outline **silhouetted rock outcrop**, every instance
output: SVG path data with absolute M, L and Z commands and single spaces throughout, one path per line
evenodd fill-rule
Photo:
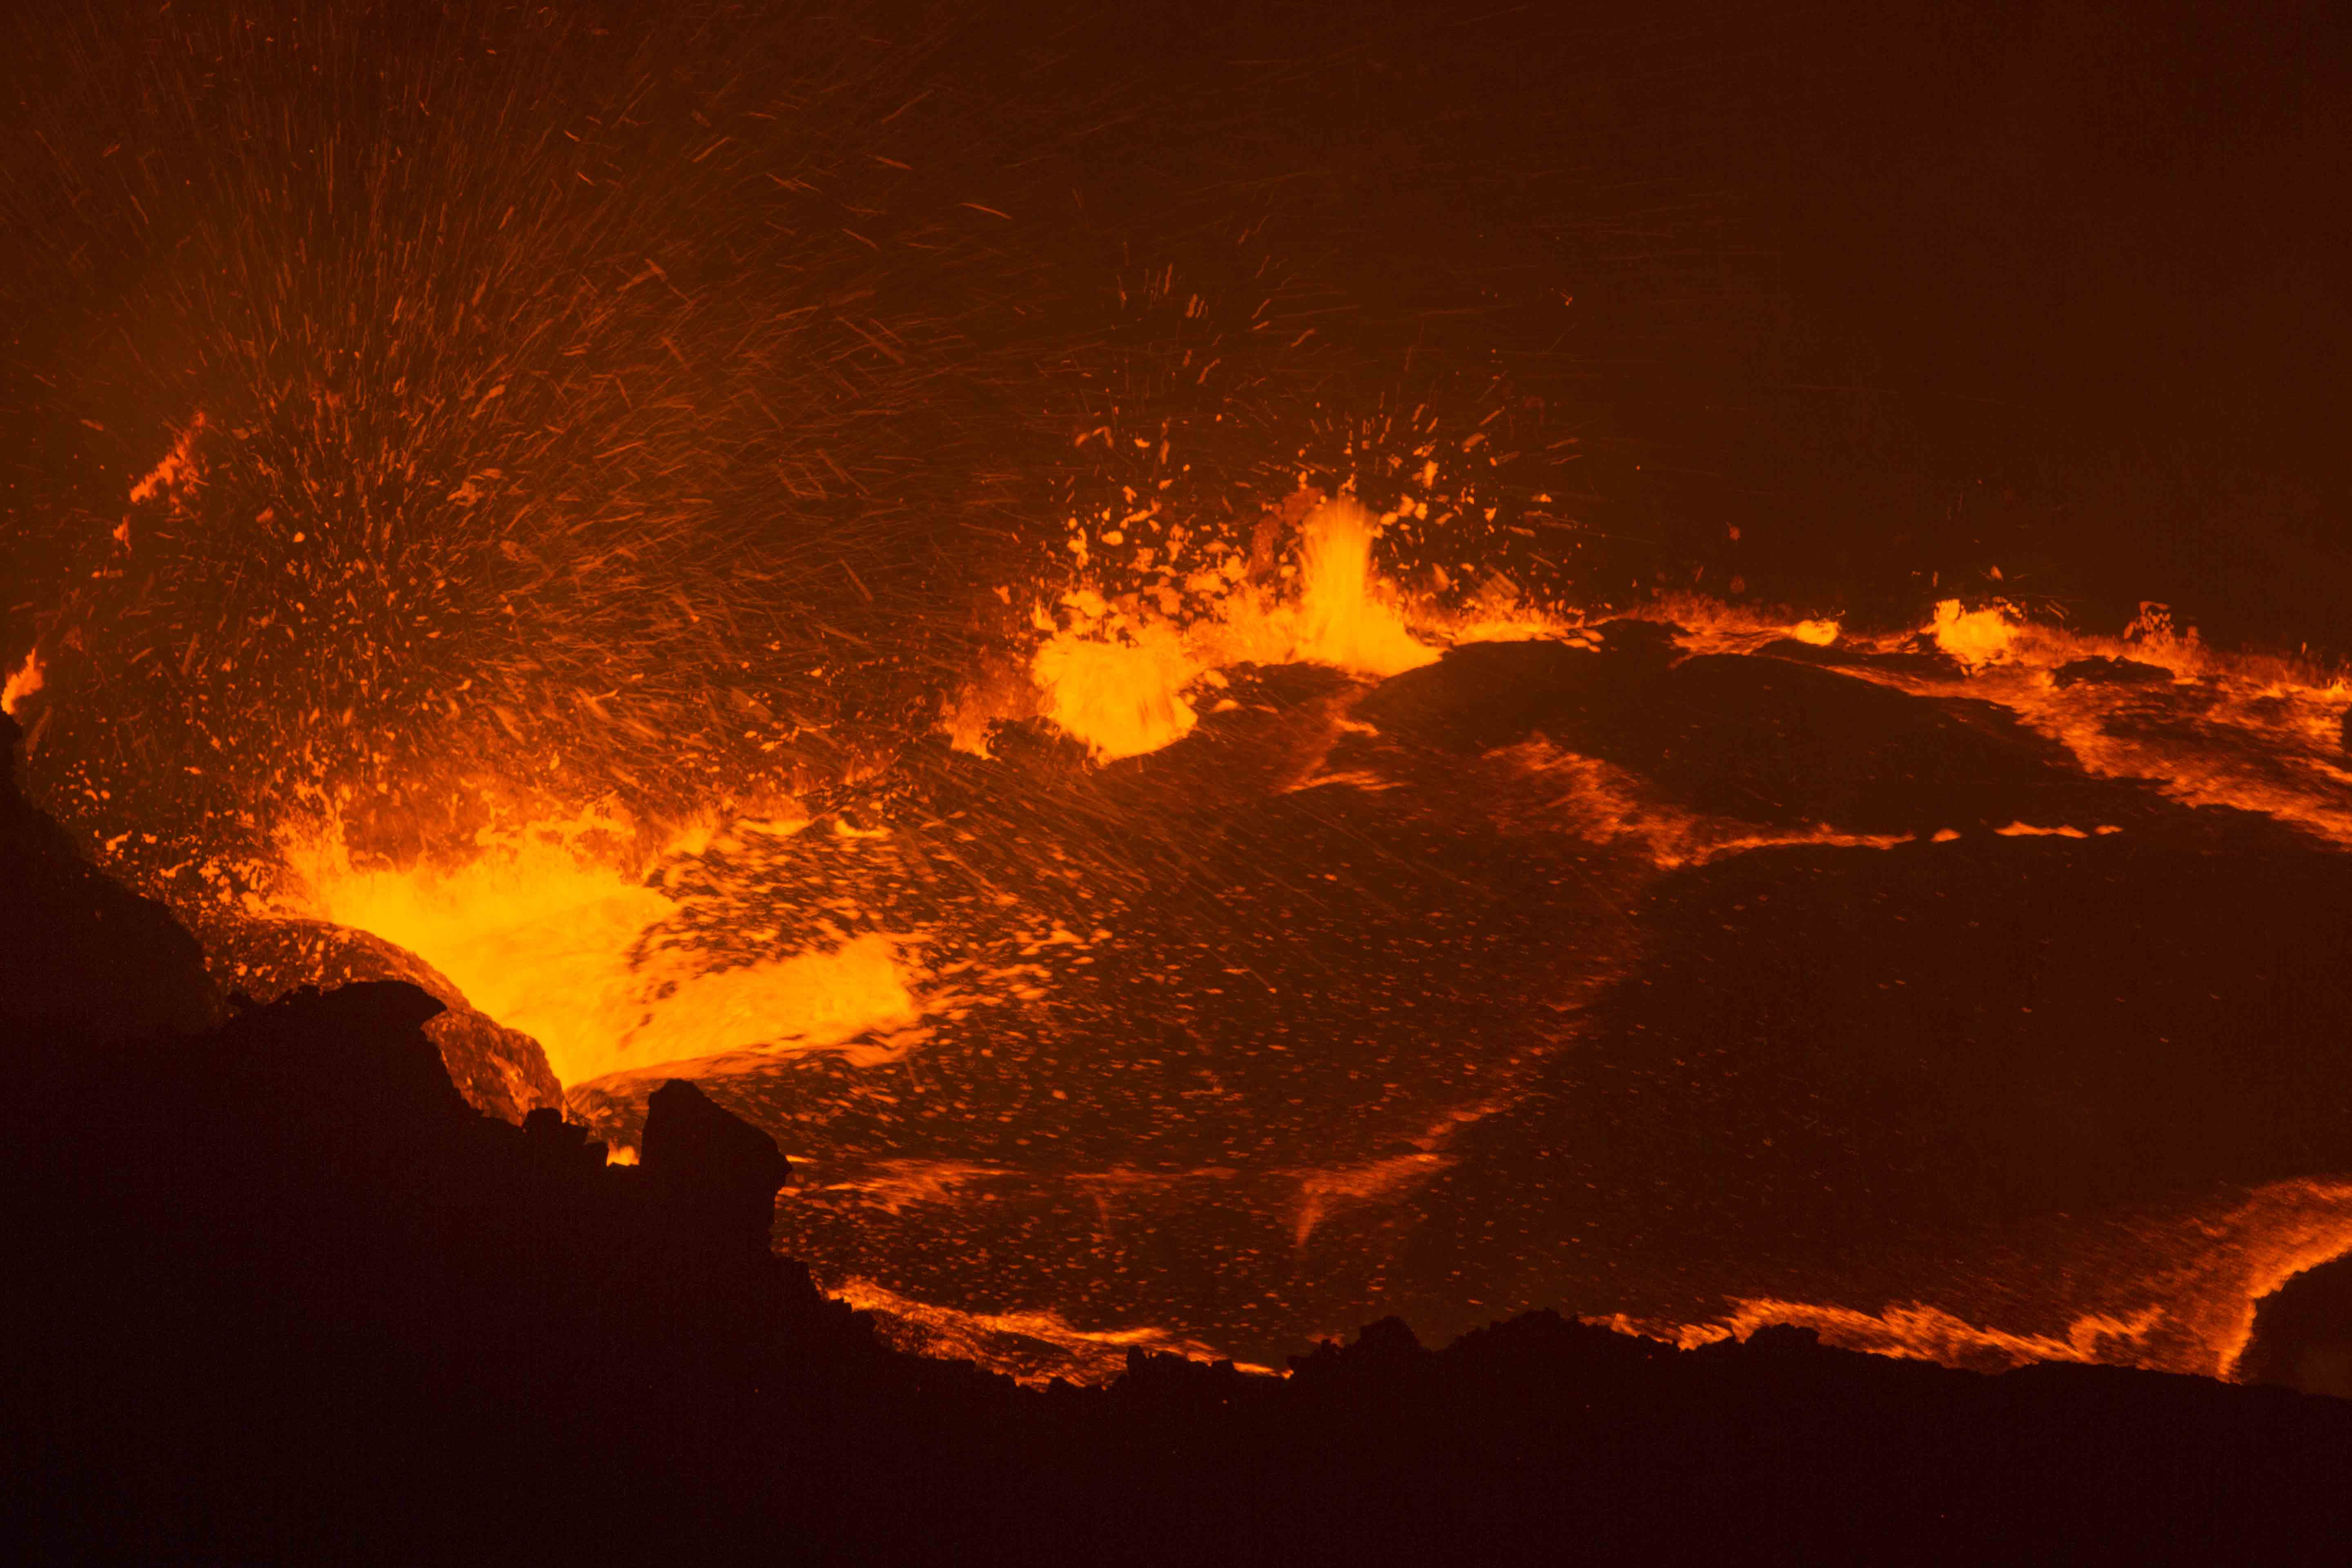
M 2049 1366 L 1991 1377 L 1829 1350 L 1800 1330 L 1686 1352 L 1539 1312 L 1430 1350 L 1395 1319 L 1297 1359 L 1286 1381 L 1139 1352 L 1109 1388 L 1024 1391 L 970 1366 L 894 1355 L 797 1265 L 765 1251 L 763 1207 L 790 1168 L 771 1141 L 677 1081 L 652 1095 L 641 1167 L 607 1166 L 601 1147 L 544 1108 L 515 1128 L 465 1105 L 421 1028 L 439 1005 L 413 985 L 381 983 L 294 994 L 203 1034 L 100 1043 L 51 1031 L 13 1040 L 17 1131 L 0 1144 L 0 1226 L 15 1282 L 0 1299 L 0 1527 L 16 1560 L 288 1562 L 749 1559 L 1129 1563 L 1739 1559 L 1817 1562 L 2138 1555 L 2177 1559 L 2278 1553 L 2352 1526 L 2339 1478 L 2352 1457 L 2352 1402 L 2107 1369 Z
M 203 955 L 194 940 L 163 906 L 135 896 L 89 866 L 58 824 L 24 800 L 16 778 L 22 731 L 11 717 L 0 716 L 0 1030 L 56 1024 L 96 1039 L 117 1038 L 156 1031 L 192 1031 L 209 1027 L 221 1016 L 221 997 L 206 975 Z
M 511 1125 L 460 1092 L 429 1030 L 446 1012 L 425 986 L 386 978 L 237 1005 L 219 1022 L 187 932 L 79 862 L 58 831 L 11 794 L 0 798 L 1 1038 L 16 1112 L 0 1150 L 0 1242 L 12 1271 L 0 1312 L 0 1551 L 15 1560 L 268 1562 L 829 1559 L 865 1562 L 1237 1563 L 1751 1559 L 1804 1561 L 2277 1554 L 2351 1531 L 2352 1401 L 2099 1368 L 2034 1367 L 1994 1378 L 1829 1350 L 1800 1330 L 1687 1352 L 1540 1312 L 1432 1349 L 1395 1318 L 1296 1358 L 1286 1380 L 1139 1352 L 1109 1388 L 1024 1390 L 968 1364 L 901 1356 L 768 1242 L 774 1196 L 793 1170 L 772 1139 L 677 1079 L 650 1094 L 634 1167 L 545 1105 Z M 2344 1360 L 2341 1267 L 2314 1271 L 2263 1308 L 2247 1373 L 2328 1389 Z M 1544 723 L 1587 722 L 1573 663 L 1538 704 Z M 1665 658 L 1655 638 L 1589 658 Z
M 2258 1303 L 2251 1338 L 2236 1370 L 2244 1382 L 2288 1386 L 2306 1392 L 2352 1399 L 2352 1258 L 2339 1258 L 2296 1276 Z
M 403 981 L 429 994 L 441 1005 L 428 1028 L 452 1079 L 468 1102 L 487 1113 L 518 1123 L 534 1107 L 561 1107 L 563 1093 L 538 1042 L 474 1009 L 451 983 L 416 956 L 371 934 L 313 921 L 240 919 L 206 931 L 204 947 L 166 906 L 133 894 L 85 860 L 68 833 L 24 798 L 16 775 L 21 731 L 10 716 L 0 716 L 0 1026 L 58 1025 L 100 1040 L 210 1028 L 223 1016 L 223 992 L 274 997 L 302 984 L 329 986 L 374 981 Z
M 21 1131 L 0 1152 L 0 1235 L 22 1289 L 0 1306 L 0 1399 L 28 1416 L 5 1462 L 51 1482 L 7 1500 L 11 1525 L 53 1551 L 256 1561 L 331 1556 L 498 1555 L 622 1496 L 625 1477 L 696 1478 L 741 1430 L 743 1401 L 773 1395 L 824 1346 L 823 1377 L 882 1353 L 849 1311 L 819 1297 L 803 1269 L 765 1252 L 763 1215 L 744 1225 L 750 1181 L 783 1163 L 765 1138 L 705 1102 L 679 1116 L 680 1095 L 664 1100 L 663 1178 L 604 1163 L 603 1149 L 545 1111 L 522 1129 L 482 1116 L 459 1097 L 423 1026 L 442 1007 L 416 986 L 383 982 L 293 993 L 204 1034 L 100 1043 L 58 1031 L 8 1041 Z M 762 1462 L 792 1458 L 762 1439 Z
M 790 1163 L 771 1137 L 714 1104 L 691 1082 L 674 1079 L 650 1094 L 642 1137 L 641 1169 L 653 1192 L 676 1211 L 677 1225 L 706 1229 L 714 1247 L 766 1252 L 774 1194 L 791 1178 Z
M 364 981 L 403 981 L 425 991 L 445 1009 L 425 1026 L 461 1095 L 483 1113 L 519 1123 L 535 1108 L 562 1108 L 564 1094 L 538 1040 L 493 1019 L 470 1005 L 455 984 L 415 953 L 368 932 L 314 920 L 239 918 L 202 931 L 211 969 L 225 988 L 268 999 L 304 984 L 330 986 Z

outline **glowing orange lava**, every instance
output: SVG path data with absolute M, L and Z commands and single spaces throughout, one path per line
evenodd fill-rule
M 13 717 L 19 712 L 25 700 L 41 689 L 44 684 L 44 671 L 36 649 L 28 650 L 21 666 L 7 675 L 4 685 L 0 685 L 0 710 Z
M 289 839 L 286 858 L 302 884 L 291 911 L 369 931 L 415 953 L 452 980 L 477 1007 L 540 1040 L 559 1079 L 569 1085 L 606 1073 L 756 1050 L 845 1049 L 861 1061 L 894 1059 L 919 1038 L 919 939 L 870 932 L 726 969 L 696 969 L 648 938 L 675 910 L 665 897 L 590 847 L 612 824 L 588 816 L 485 840 L 477 857 L 452 869 L 355 868 L 337 829 Z
M 1830 1345 L 1982 1369 L 2052 1361 L 2124 1365 L 2225 1379 L 2232 1376 L 2251 1338 L 2257 1302 L 2294 1276 L 2352 1251 L 2352 1183 L 2301 1179 L 2265 1185 L 2241 1200 L 2157 1227 L 2139 1240 L 2154 1268 L 2107 1285 L 2116 1305 L 2074 1318 L 2062 1334 L 2015 1333 L 1972 1323 L 1949 1311 L 1917 1302 L 1890 1304 L 1874 1313 L 1841 1306 L 1769 1299 L 1740 1299 L 1722 1320 L 1687 1324 L 1643 1322 L 1622 1317 L 1605 1320 L 1611 1326 L 1693 1347 L 1781 1323 L 1813 1329 Z
M 1182 1354 L 1201 1361 L 1215 1358 L 1217 1352 L 1198 1341 L 1149 1328 L 1106 1331 L 1081 1331 L 1052 1310 L 998 1313 L 958 1310 L 906 1298 L 868 1279 L 851 1277 L 833 1284 L 830 1292 L 855 1307 L 881 1315 L 903 1347 L 926 1353 L 975 1361 L 1036 1384 L 1055 1376 L 1081 1382 L 1106 1382 L 1124 1372 L 1129 1350 Z M 1240 1370 L 1266 1374 L 1272 1368 L 1242 1362 Z
M 1078 588 L 1062 596 L 1059 619 L 1039 608 L 1036 622 L 1050 633 L 1031 666 L 1045 715 L 1103 762 L 1147 753 L 1182 739 L 1197 723 L 1196 688 L 1218 684 L 1218 670 L 1240 664 L 1322 663 L 1360 676 L 1382 678 L 1435 661 L 1442 651 L 1410 628 L 1394 589 L 1374 572 L 1370 552 L 1380 524 L 1362 506 L 1345 497 L 1314 506 L 1300 525 L 1296 558 L 1273 585 L 1251 583 L 1234 556 L 1189 578 L 1187 585 L 1208 608 L 1189 619 L 1137 597 L 1115 605 L 1093 589 Z

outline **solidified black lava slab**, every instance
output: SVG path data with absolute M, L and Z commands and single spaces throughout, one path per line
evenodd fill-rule
M 2121 1210 L 2352 1166 L 2352 984 L 2340 956 L 2352 942 L 2352 862 L 2251 829 L 2238 842 L 1979 837 L 1881 851 L 1786 848 L 1756 852 L 1669 879 L 1643 918 L 1657 937 L 1647 963 L 1587 1015 L 1582 1039 L 1549 1061 L 1542 1083 L 1519 1104 L 1467 1131 L 1423 1200 L 1416 1280 L 1515 1280 L 1535 1300 L 1610 1292 L 1760 1294 L 1786 1270 L 1822 1284 L 1848 1264 L 1929 1236 L 1980 1235 L 2055 1215 Z
M 2048 810 L 2062 795 L 2088 788 L 2064 748 L 2020 726 L 2012 713 L 1988 702 L 1919 698 L 1842 674 L 1737 656 L 1705 656 L 1685 660 L 1645 687 L 1642 702 L 1625 706 L 1610 730 L 1586 737 L 1559 736 L 1561 743 L 1615 761 L 1652 779 L 1668 798 L 1703 812 L 1785 827 L 1820 822 L 1856 832 L 1897 833 L 2000 824 Z
M 1561 727 L 1596 710 L 1612 710 L 1629 696 L 1624 666 L 1600 652 L 1548 641 L 1472 644 L 1451 649 L 1437 663 L 1391 678 L 1358 700 L 1350 713 L 1402 743 L 1459 752 L 1481 752 Z
M 2090 1058 L 2134 988 L 2132 931 L 2173 983 L 2251 963 L 2269 882 L 2294 904 L 2337 898 L 2328 857 L 2267 819 L 2170 805 L 2134 783 L 2096 780 L 1994 704 L 1916 697 L 1822 669 L 1737 656 L 1684 658 L 1656 632 L 1585 649 L 1539 643 L 1471 647 L 1362 694 L 1380 732 L 1336 732 L 1348 686 L 1329 671 L 1251 671 L 1186 743 L 1098 770 L 1043 752 L 985 765 L 949 758 L 886 839 L 803 834 L 739 875 L 728 930 L 855 900 L 873 929 L 933 931 L 938 954 L 972 960 L 904 1062 L 860 1067 L 831 1053 L 744 1058 L 696 1068 L 716 1099 L 774 1133 L 807 1178 L 780 1209 L 780 1239 L 832 1278 L 858 1273 L 921 1300 L 992 1311 L 1053 1307 L 1087 1326 L 1168 1325 L 1260 1360 L 1307 1332 L 1398 1306 L 1449 1328 L 1492 1306 L 1702 1303 L 1777 1284 L 1811 1300 L 1829 1278 L 1817 1238 L 1881 1256 L 1958 1226 L 2032 1223 L 2054 1210 L 2324 1169 L 2341 1153 L 2322 1125 L 2300 1145 L 2246 1130 L 2309 1116 L 2339 1064 L 2303 1061 L 2286 1102 L 2228 1109 L 2250 1086 L 2223 1046 L 2179 1046 L 2196 1113 L 2208 1078 L 2239 1141 L 2207 1159 L 2177 1104 L 2100 1129 L 2135 1093 L 2128 1061 Z M 1465 755 L 1536 734 L 1630 773 L 1634 809 L 1897 834 L 1966 829 L 1958 844 L 1752 853 L 1664 880 L 1636 845 L 1591 843 L 1512 805 L 1527 770 L 1520 754 Z M 625 1142 L 656 1073 L 575 1089 L 573 1108 Z M 2084 976 L 2103 996 L 2043 1001 L 2037 963 Z M 1985 835 L 2013 821 L 2126 831 L 2089 840 Z M 2164 1181 L 2133 1174 L 2137 1138 L 2177 1159 Z M 2019 1036 L 2021 1005 L 2049 1012 L 2057 1042 Z M 1985 1047 L 1941 1024 L 1993 1006 Z M 2198 948 L 2220 910 L 2242 946 Z M 2134 1013 L 2132 1033 L 2192 1039 Z M 1039 942 L 1055 921 L 1084 942 Z
M 1979 700 L 1918 697 L 1857 678 L 1773 658 L 1713 654 L 1672 661 L 1654 644 L 1622 655 L 1531 642 L 1457 647 L 1437 664 L 1385 681 L 1352 709 L 1396 743 L 1458 752 L 1494 749 L 1538 734 L 1570 751 L 1612 762 L 1643 778 L 1664 801 L 1697 812 L 1783 828 L 1821 825 L 1856 833 L 1923 834 L 2026 821 L 2038 826 L 2104 826 L 2164 807 L 2139 789 L 2088 778 L 2063 746 L 2023 727 L 2011 710 Z
M 2174 672 L 2163 667 L 2129 659 L 2093 656 L 2062 664 L 2051 673 L 2053 683 L 2062 689 L 2077 684 L 2144 685 L 2169 682 L 2175 679 Z
M 1625 705 L 1639 700 L 1648 682 L 1680 657 L 1673 627 L 1651 622 L 1619 620 L 1598 626 L 1599 648 L 1573 647 L 1548 640 L 1466 644 L 1449 650 L 1436 663 L 1391 678 L 1357 700 L 1349 711 L 1400 743 L 1453 752 L 1485 752 L 1540 733 L 1556 739 L 1611 725 Z
M 1590 629 L 1599 638 L 1603 653 L 1656 668 L 1681 656 L 1680 639 L 1689 634 L 1683 628 L 1671 623 L 1633 618 L 1622 618 L 1600 623 Z
M 1857 661 L 1853 655 L 1836 647 L 1807 643 L 1792 637 L 1777 637 L 1753 649 L 1755 656 L 1779 658 L 1798 663 L 1832 668 L 1853 665 Z

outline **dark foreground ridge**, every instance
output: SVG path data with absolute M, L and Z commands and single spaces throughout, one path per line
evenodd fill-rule
M 0 1147 L 0 1215 L 11 1276 L 0 1332 L 0 1552 L 11 1560 L 191 1562 L 734 1561 L 1153 1563 L 2235 1558 L 2340 1538 L 2351 1519 L 2352 1402 L 2098 1367 L 2035 1367 L 1993 1377 L 1828 1350 L 1791 1330 L 1687 1352 L 1541 1312 L 1428 1350 L 1393 1319 L 1296 1361 L 1287 1380 L 1143 1354 L 1108 1389 L 1024 1389 L 968 1365 L 901 1356 L 768 1245 L 772 1196 L 791 1171 L 770 1140 L 678 1081 L 653 1094 L 638 1167 L 621 1167 L 548 1109 L 515 1126 L 470 1107 L 422 1029 L 441 1004 L 398 981 L 300 993 L 219 1019 L 161 912 L 81 876 L 10 797 L 5 928 L 29 942 L 0 962 L 0 984 L 29 987 L 24 953 L 37 952 L 58 984 L 4 1016 L 14 1125 Z M 92 942 L 76 899 L 153 940 Z

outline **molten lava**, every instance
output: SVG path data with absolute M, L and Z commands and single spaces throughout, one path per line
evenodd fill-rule
M 1321 664 L 1360 676 L 1386 677 L 1434 661 L 1440 651 L 1410 630 L 1393 587 L 1378 578 L 1371 561 L 1379 523 L 1360 503 L 1344 497 L 1312 506 L 1299 525 L 1296 557 L 1272 583 L 1251 581 L 1237 556 L 1230 553 L 1186 580 L 1200 611 L 1187 618 L 1136 595 L 1114 607 L 1097 591 L 1082 588 L 1063 595 L 1059 625 L 1041 608 L 1037 621 L 1053 631 L 1035 654 L 1032 668 L 1044 715 L 1104 762 L 1156 752 L 1190 733 L 1198 721 L 1193 690 L 1232 665 Z M 1167 606 L 1183 603 L 1170 593 Z
M 44 676 L 37 649 L 28 650 L 21 665 L 7 674 L 4 685 L 0 685 L 0 711 L 14 716 L 27 700 L 42 689 Z
M 797 949 L 784 948 L 727 968 L 687 965 L 659 938 L 677 907 L 661 893 L 597 856 L 585 840 L 610 839 L 610 823 L 578 821 L 535 826 L 491 844 L 457 868 L 356 868 L 338 832 L 330 830 L 289 843 L 287 858 L 300 888 L 293 911 L 377 935 L 424 958 L 487 1013 L 540 1041 L 560 1079 L 568 1084 L 625 1069 L 684 1063 L 745 1051 L 843 1048 L 861 1061 L 890 1059 L 919 1037 L 919 940 L 871 932 Z

